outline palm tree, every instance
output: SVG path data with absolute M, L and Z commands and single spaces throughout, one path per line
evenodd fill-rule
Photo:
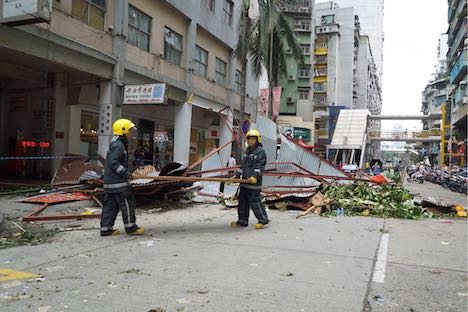
M 248 16 L 248 9 L 250 4 L 250 0 L 244 0 L 241 17 L 239 31 L 239 36 L 235 52 L 242 64 L 241 109 L 241 123 L 243 122 L 245 111 L 245 102 L 246 90 L 245 88 L 248 57 L 250 57 L 250 63 L 252 67 L 252 72 L 257 78 L 261 75 L 263 66 L 268 69 L 269 85 L 270 89 L 269 104 L 269 114 L 271 117 L 272 111 L 272 88 L 278 84 L 279 76 L 287 76 L 286 55 L 286 49 L 289 47 L 293 56 L 297 59 L 303 60 L 302 52 L 293 30 L 288 20 L 281 10 L 278 5 L 279 0 L 259 0 L 260 17 L 256 21 L 251 21 Z

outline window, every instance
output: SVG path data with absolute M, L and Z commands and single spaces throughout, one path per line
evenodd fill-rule
M 205 8 L 211 11 L 212 12 L 214 12 L 215 8 L 215 0 L 204 0 L 205 4 Z
M 326 15 L 321 17 L 321 24 L 324 25 L 333 24 L 334 22 L 334 15 Z
M 100 30 L 104 30 L 104 26 L 106 6 L 106 0 L 73 0 L 72 5 L 72 15 L 77 18 L 83 22 L 95 28 Z
M 327 62 L 327 55 L 317 55 L 316 54 L 315 59 L 316 64 L 326 64 Z
M 312 21 L 305 19 L 296 19 L 295 22 L 295 27 L 294 25 L 295 30 L 299 30 L 299 31 L 303 30 L 308 31 L 310 30 L 310 22 Z
M 148 51 L 150 50 L 151 24 L 152 20 L 151 17 L 145 14 L 134 7 L 129 5 L 129 19 L 128 38 L 128 42 L 133 45 L 143 50 Z
M 233 3 L 229 0 L 224 0 L 223 7 L 223 13 L 222 18 L 225 23 L 230 26 L 232 25 L 232 21 Z
M 314 92 L 326 92 L 327 88 L 325 87 L 327 87 L 326 82 L 322 82 L 318 83 L 314 83 Z
M 237 70 L 236 70 L 235 79 L 235 92 L 239 94 L 241 93 L 242 77 L 242 72 Z
M 327 48 L 328 46 L 328 40 L 324 38 L 325 39 L 319 39 L 315 41 L 315 47 L 316 49 L 323 48 Z
M 314 70 L 314 77 L 327 76 L 327 67 L 322 66 L 320 67 L 315 67 Z
M 299 95 L 299 99 L 303 100 L 308 99 L 309 99 L 309 93 L 310 89 L 306 88 L 300 88 L 298 89 Z
M 175 65 L 181 65 L 182 47 L 182 36 L 178 34 L 165 26 L 165 34 L 164 55 L 164 59 L 168 62 Z
M 226 73 L 227 63 L 223 61 L 218 58 L 216 58 L 215 71 L 215 80 L 216 84 L 220 86 L 225 87 L 226 79 Z
M 196 45 L 194 62 L 193 67 L 194 65 L 194 73 L 204 78 L 206 78 L 208 62 L 208 52 L 200 47 Z
M 310 78 L 310 66 L 306 65 L 302 65 L 298 66 L 298 78 Z
M 325 95 L 314 95 L 314 105 L 317 106 L 326 106 L 327 104 L 327 96 Z
M 310 46 L 308 45 L 301 45 L 300 47 L 302 51 L 302 54 L 305 55 L 309 55 L 310 53 Z

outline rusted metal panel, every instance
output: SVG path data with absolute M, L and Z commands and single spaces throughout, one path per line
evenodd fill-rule
M 80 155 L 66 154 L 65 157 L 71 156 L 77 158 L 65 158 L 63 159 L 52 180 L 51 185 L 64 185 L 81 184 L 79 179 L 81 174 L 86 171 L 95 171 L 98 169 L 96 165 L 88 162 L 88 157 L 82 156 Z
M 74 192 L 70 193 L 60 193 L 41 195 L 36 196 L 23 199 L 22 202 L 31 203 L 46 203 L 50 204 L 55 203 L 60 203 L 73 201 L 90 200 L 92 199 L 90 195 L 78 192 Z

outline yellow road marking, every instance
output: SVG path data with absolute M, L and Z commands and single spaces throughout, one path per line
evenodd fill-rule
M 27 279 L 38 278 L 42 276 L 33 273 L 17 271 L 8 269 L 4 269 L 0 268 L 0 282 L 8 281 L 12 280 Z

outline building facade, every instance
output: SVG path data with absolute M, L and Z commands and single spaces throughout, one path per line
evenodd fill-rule
M 448 0 L 448 21 L 449 25 L 448 32 L 447 72 L 449 77 L 448 96 L 447 100 L 450 105 L 447 105 L 447 112 L 450 117 L 451 131 L 451 141 L 458 144 L 450 151 L 453 153 L 447 153 L 449 159 L 444 159 L 444 162 L 451 161 L 457 164 L 462 164 L 462 158 L 466 159 L 467 120 L 467 97 L 466 93 L 467 75 L 467 0 Z M 465 148 L 465 152 L 461 153 L 456 152 L 462 144 Z
M 379 82 L 379 85 L 382 85 L 383 61 L 383 49 L 384 35 L 383 28 L 384 6 L 384 0 L 334 0 L 341 7 L 353 7 L 357 16 L 358 14 L 361 28 L 361 34 L 366 35 L 372 47 L 373 57 Z
M 446 56 L 448 48 L 447 43 L 447 34 L 442 34 L 439 40 L 437 57 L 436 70 L 430 82 L 426 86 L 422 94 L 422 104 L 421 111 L 424 115 L 435 114 L 442 114 L 442 112 L 447 106 L 447 85 L 448 81 L 446 73 L 447 73 L 447 67 Z M 441 152 L 442 144 L 446 147 L 444 143 L 433 142 L 431 143 L 422 143 L 422 153 L 429 158 L 431 164 L 441 164 Z M 423 120 L 423 129 L 436 134 L 442 130 L 442 120 Z M 450 134 L 449 132 L 444 135 L 444 141 Z
M 298 129 L 292 133 L 298 133 L 305 134 L 300 136 L 305 142 L 312 145 L 314 140 L 313 104 L 311 88 L 312 86 L 312 73 L 314 41 L 314 0 L 285 0 L 280 2 L 280 6 L 283 12 L 287 17 L 293 27 L 296 38 L 302 51 L 303 60 L 296 59 L 291 53 L 291 49 L 287 49 L 286 61 L 287 67 L 287 75 L 280 78 L 279 84 L 282 88 L 282 93 L 280 107 L 280 115 L 277 121 L 281 128 L 287 129 L 296 128 Z
M 373 114 L 380 114 L 382 105 L 381 90 L 378 70 L 374 61 L 371 43 L 368 36 L 361 34 L 360 20 L 353 7 L 339 7 L 334 1 L 316 4 L 316 29 L 315 50 L 313 98 L 316 129 L 316 144 L 319 152 L 325 154 L 327 144 L 330 144 L 336 120 L 341 109 L 367 109 Z M 374 157 L 378 156 L 379 148 L 378 144 L 368 146 L 367 150 Z M 380 122 L 370 122 L 368 131 L 380 131 Z
M 147 161 L 160 167 L 173 160 L 187 165 L 196 161 L 210 150 L 231 139 L 231 132 L 219 119 L 218 112 L 228 105 L 237 114 L 240 104 L 241 66 L 234 54 L 242 2 L 225 0 L 182 1 L 118 0 L 63 0 L 53 2 L 50 23 L 40 23 L 19 27 L 0 25 L 0 61 L 2 68 L 0 75 L 0 151 L 1 155 L 58 156 L 68 153 L 79 154 L 95 159 L 99 155 L 105 157 L 114 120 L 123 117 L 133 120 L 139 129 L 137 139 L 130 144 L 130 159 L 139 144 L 145 149 Z M 122 99 L 127 85 L 166 83 L 165 101 L 162 105 L 124 105 Z M 49 161 L 0 164 L 11 171 L 34 176 L 38 170 L 50 175 L 61 160 Z M 255 115 L 259 80 L 251 75 L 248 67 L 247 80 L 247 114 Z M 224 150 L 222 156 L 226 164 L 230 150 Z

